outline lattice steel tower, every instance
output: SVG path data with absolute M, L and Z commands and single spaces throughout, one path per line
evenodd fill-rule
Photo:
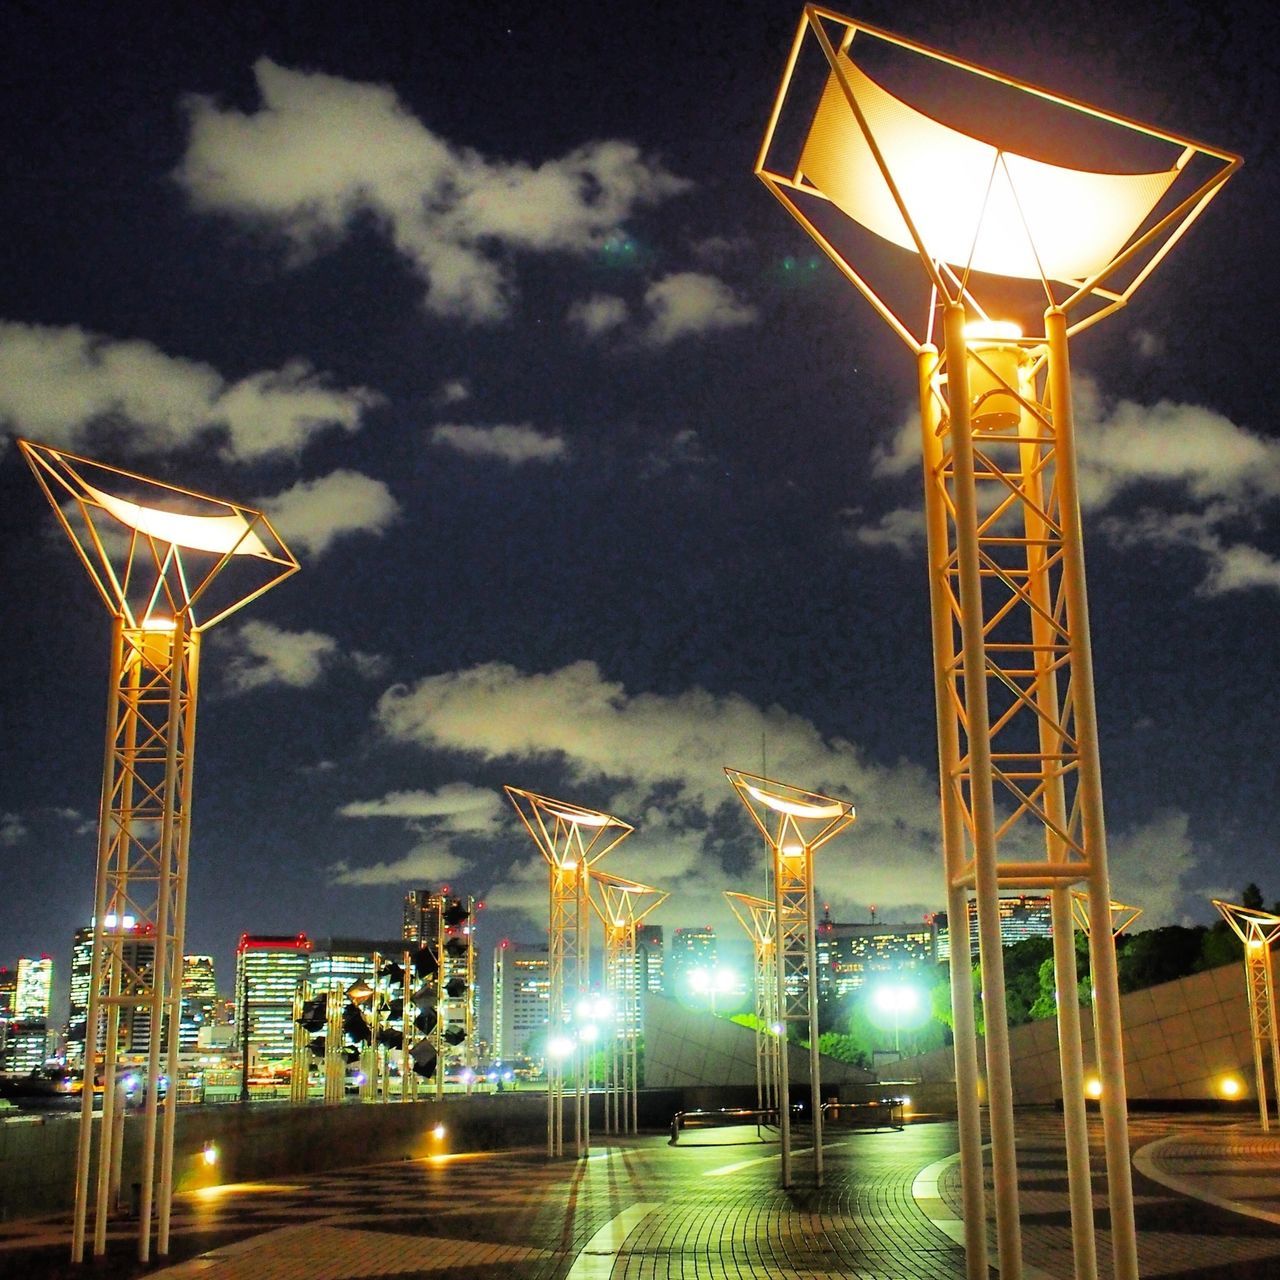
M 1123 307 L 1240 163 L 1232 155 L 1082 104 L 812 5 L 804 11 L 755 172 L 916 357 L 921 420 L 945 873 L 953 941 L 952 984 L 967 1263 L 971 1280 L 987 1276 L 977 1057 L 968 932 L 967 896 L 976 895 L 986 1023 L 985 1040 L 999 1266 L 1006 1280 L 1022 1275 L 1022 1251 L 998 897 L 1002 889 L 1049 891 L 1056 939 L 1071 932 L 1070 888 L 1087 892 L 1114 1264 L 1117 1280 L 1134 1280 L 1137 1269 L 1123 1067 L 1067 339 Z M 1073 947 L 1056 945 L 1060 1055 L 1076 1275 L 1091 1280 L 1097 1273 Z M 1101 159 L 1107 171 L 1063 167 L 988 141 L 991 119 L 1021 139 Z M 944 93 L 956 127 L 905 103 L 887 83 L 925 84 Z M 916 273 L 896 271 L 893 245 L 916 255 Z M 924 318 L 914 328 L 903 308 Z
M 118 1182 L 121 1157 L 115 1125 L 118 1030 L 124 1009 L 146 1009 L 150 1027 L 139 1210 L 139 1258 L 149 1260 L 154 1201 L 159 1255 L 168 1254 L 178 1067 L 180 1007 L 200 642 L 204 632 L 296 571 L 299 565 L 260 511 L 159 482 L 51 447 L 20 440 L 18 444 L 113 619 L 109 691 L 94 900 L 94 933 L 86 1028 L 85 1079 L 77 1163 L 72 1259 L 83 1260 L 91 1181 L 95 1048 L 103 1046 L 103 1086 L 95 1204 L 94 1256 L 105 1254 L 110 1191 Z M 135 921 L 134 934 L 154 937 L 154 960 L 148 965 L 130 964 L 125 918 Z M 159 1080 L 166 1074 L 170 1083 L 158 1156 Z

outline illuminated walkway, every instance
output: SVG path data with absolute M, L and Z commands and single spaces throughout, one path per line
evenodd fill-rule
M 651 1135 L 599 1150 L 586 1163 L 555 1162 L 531 1151 L 399 1163 L 262 1185 L 247 1184 L 178 1198 L 171 1266 L 148 1274 L 170 1280 L 360 1280 L 372 1276 L 440 1280 L 718 1280 L 722 1277 L 821 1280 L 832 1277 L 949 1279 L 963 1277 L 963 1255 L 951 1235 L 959 1197 L 953 1124 L 919 1124 L 900 1133 L 832 1132 L 827 1147 L 827 1186 L 784 1194 L 776 1186 L 777 1144 L 756 1142 L 754 1130 L 689 1133 L 675 1149 Z M 1280 1137 L 1262 1137 L 1246 1124 L 1138 1115 L 1133 1120 L 1142 1275 L 1219 1280 L 1280 1276 Z M 1065 1169 L 1057 1116 L 1024 1125 L 1019 1149 L 1029 1276 L 1071 1276 Z M 104 1267 L 66 1264 L 69 1223 L 61 1218 L 0 1225 L 0 1276 L 24 1278 L 79 1276 L 110 1280 L 137 1274 L 132 1237 L 122 1230 Z M 794 1161 L 799 1176 L 808 1169 L 803 1151 Z

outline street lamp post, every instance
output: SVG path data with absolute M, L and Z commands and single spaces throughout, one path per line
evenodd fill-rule
M 754 961 L 753 985 L 754 994 L 756 1083 L 757 1108 L 778 1110 L 779 1059 L 782 1051 L 782 1043 L 777 1033 L 776 920 L 773 902 L 751 895 L 726 891 L 725 896 L 736 917 L 752 941 Z
M 86 1025 L 86 1061 L 91 1064 L 100 1033 L 105 1051 L 93 1248 L 94 1256 L 104 1255 L 112 1169 L 118 1162 L 114 1124 L 119 1022 L 125 1008 L 146 1010 L 149 1029 L 138 1232 L 139 1259 L 149 1261 L 154 1204 L 157 1253 L 168 1254 L 177 1094 L 181 986 L 200 648 L 203 633 L 298 570 L 298 564 L 262 512 L 184 489 L 51 447 L 20 440 L 19 447 L 112 617 L 112 644 L 94 898 L 94 927 Z M 71 1257 L 83 1261 L 93 1159 L 93 1080 L 85 1081 L 77 1162 Z M 106 925 L 129 914 L 155 943 L 149 966 L 126 954 L 124 931 Z M 160 1133 L 159 1082 L 164 1074 L 169 1082 Z
M 1122 308 L 1240 164 L 1236 156 L 1092 107 L 811 5 L 804 11 L 756 165 L 755 172 L 916 357 L 920 404 L 947 909 L 953 932 L 952 986 L 966 1255 L 969 1280 L 987 1276 L 977 1042 L 969 961 L 968 899 L 975 895 L 985 1000 L 985 1049 L 999 1268 L 1006 1280 L 1020 1280 L 1023 1262 L 999 909 L 1001 889 L 1048 891 L 1055 937 L 1072 931 L 1069 890 L 1079 884 L 1087 892 L 1100 1069 L 1106 1084 L 1101 1105 L 1116 1280 L 1135 1280 L 1137 1264 L 1119 1011 L 1068 357 L 1068 338 Z M 1113 160 L 1106 173 L 1048 164 L 946 124 L 900 100 L 867 72 L 863 50 L 954 90 L 958 82 L 1008 97 L 1004 118 L 1023 119 L 1027 107 L 1070 115 Z M 1093 1280 L 1097 1266 L 1074 964 L 1056 947 L 1061 1072 L 1076 1276 Z M 890 245 L 912 252 L 921 270 L 912 280 L 895 270 Z M 1044 856 L 1029 860 L 1019 844 L 1029 825 L 1041 835 Z M 924 325 L 902 319 L 902 301 L 913 292 Z M 784 114 L 800 113 L 801 130 L 778 130 Z M 966 111 L 967 98 L 950 93 L 951 111 Z M 1164 166 L 1151 172 L 1148 157 L 1157 151 Z M 1139 139 L 1143 155 L 1124 168 Z M 809 79 L 816 93 L 792 89 Z
M 547 1153 L 550 1158 L 563 1155 L 564 1068 L 567 1054 L 552 1051 L 552 1045 L 563 1041 L 565 1028 L 578 1001 L 586 994 L 589 984 L 589 878 L 593 866 L 634 831 L 631 825 L 611 815 L 507 785 L 503 790 L 547 863 L 549 872 L 549 904 Z M 589 1127 L 589 1094 L 584 1085 L 584 1061 L 581 1052 L 573 1052 L 575 1149 L 578 1157 L 586 1155 Z
M 816 920 L 813 868 L 813 853 L 855 821 L 855 811 L 850 803 L 726 767 L 725 774 L 770 847 L 776 936 L 776 997 L 781 1043 L 778 1059 L 780 1174 L 782 1187 L 791 1187 L 791 1135 L 787 1030 L 792 1025 L 805 1034 L 809 1045 L 815 1184 L 823 1184 L 822 1120 L 817 990 Z

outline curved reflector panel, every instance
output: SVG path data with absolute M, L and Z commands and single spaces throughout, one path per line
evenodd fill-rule
M 837 54 L 839 65 L 929 257 L 960 268 L 1019 278 L 1081 281 L 1105 269 L 1124 247 L 1177 177 L 1177 167 L 1156 173 L 1110 174 L 1063 168 L 1004 151 L 936 121 L 896 98 L 864 73 L 845 54 Z M 829 76 L 801 155 L 800 170 L 807 179 L 850 218 L 892 243 L 916 252 L 916 245 L 834 70 Z
M 849 807 L 839 802 L 834 802 L 825 805 L 807 804 L 786 799 L 764 791 L 749 784 L 744 784 L 746 789 L 757 801 L 778 812 L 799 818 L 816 819 L 829 819 L 839 817 L 848 811 Z
M 546 805 L 547 812 L 568 823 L 595 828 L 602 828 L 617 822 L 611 815 L 589 812 L 570 812 Z
M 245 519 L 237 514 L 218 516 L 196 516 L 169 512 L 143 506 L 105 493 L 82 481 L 86 494 L 117 520 L 140 533 L 184 548 L 216 554 L 251 555 L 268 558 L 270 553 Z

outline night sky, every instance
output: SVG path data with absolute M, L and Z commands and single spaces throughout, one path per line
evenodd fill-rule
M 499 793 L 506 782 L 615 812 L 639 828 L 603 867 L 674 892 L 656 923 L 732 925 L 721 890 L 761 891 L 759 847 L 720 770 L 729 764 L 851 799 L 860 821 L 819 856 L 819 892 L 838 918 L 911 918 L 941 905 L 933 708 L 918 470 L 893 464 L 914 415 L 912 358 L 750 172 L 801 8 L 792 4 L 416 5 L 8 5 L 0 18 L 4 260 L 0 329 L 0 654 L 1 962 L 50 951 L 65 974 L 72 931 L 90 918 L 109 620 L 10 438 L 19 434 L 269 510 L 303 571 L 208 636 L 201 691 L 187 949 L 216 954 L 224 986 L 240 932 L 394 936 L 406 888 L 446 883 L 487 900 L 483 941 L 537 939 L 545 927 L 545 869 Z M 1275 856 L 1280 588 L 1280 430 L 1275 423 L 1280 23 L 1269 6 L 870 4 L 858 16 L 1032 81 L 1242 154 L 1247 164 L 1130 306 L 1073 345 L 1103 756 L 1115 896 L 1145 908 L 1144 925 L 1211 918 L 1208 899 L 1254 880 L 1280 898 Z

